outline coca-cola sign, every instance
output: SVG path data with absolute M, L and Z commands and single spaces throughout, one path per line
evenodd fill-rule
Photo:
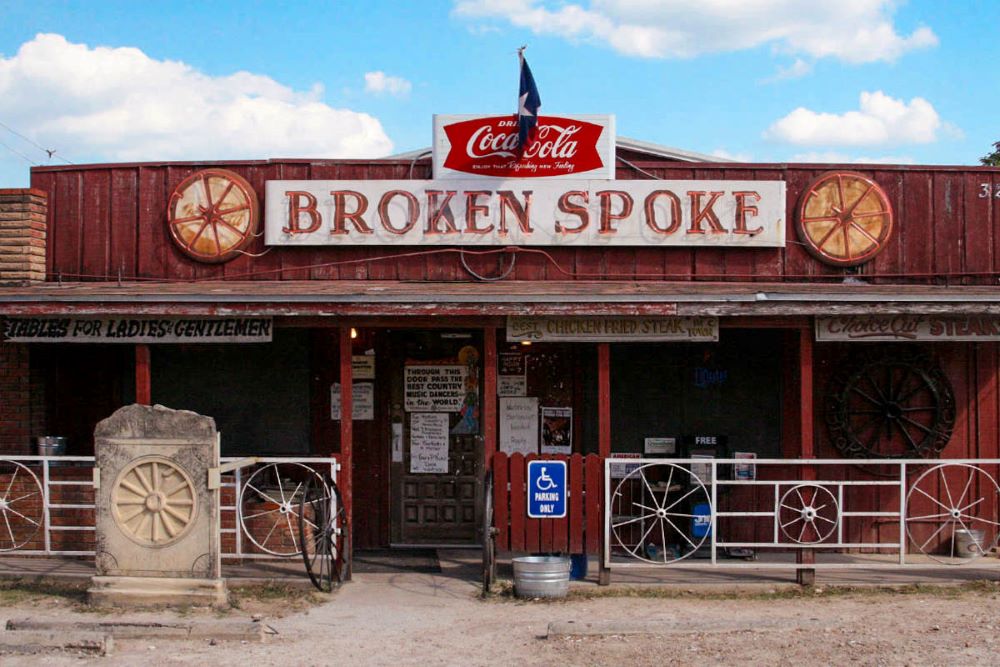
M 434 137 L 434 178 L 456 178 L 467 179 L 472 175 L 488 178 L 577 178 L 581 177 L 613 179 L 614 175 L 614 122 L 612 116 L 539 116 L 536 130 L 530 143 L 522 150 L 518 147 L 518 130 L 517 116 L 435 116 Z

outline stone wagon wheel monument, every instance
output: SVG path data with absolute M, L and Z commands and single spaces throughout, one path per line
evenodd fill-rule
M 209 484 L 210 470 L 219 470 L 219 439 L 214 420 L 194 413 L 157 406 L 134 405 L 123 407 L 98 424 L 95 431 L 96 572 L 87 596 L 92 604 L 102 606 L 195 605 L 227 606 L 228 598 L 221 570 L 219 535 L 219 489 Z

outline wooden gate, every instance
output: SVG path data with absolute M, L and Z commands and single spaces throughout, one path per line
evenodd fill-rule
M 507 454 L 499 451 L 493 458 L 494 490 L 494 526 L 497 530 L 497 546 L 498 550 L 540 553 L 599 554 L 602 528 L 603 480 L 603 461 L 599 456 L 574 454 L 570 456 Z M 528 519 L 526 508 L 526 478 L 527 462 L 536 459 L 567 461 L 569 493 L 567 517 L 562 519 Z

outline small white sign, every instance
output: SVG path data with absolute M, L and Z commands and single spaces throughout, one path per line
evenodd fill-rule
M 733 477 L 737 480 L 752 480 L 756 479 L 756 465 L 754 462 L 757 457 L 757 453 L 745 452 L 734 452 L 734 458 L 746 461 L 734 464 L 734 472 Z
M 500 450 L 508 454 L 519 453 L 527 454 L 538 453 L 538 431 L 537 427 L 539 410 L 537 397 L 504 397 L 499 399 L 500 435 Z
M 403 463 L 403 424 L 398 422 L 393 422 L 391 430 L 391 436 L 392 440 L 391 445 L 391 458 L 393 463 Z
M 514 397 L 525 396 L 527 393 L 527 381 L 526 376 L 522 375 L 518 376 L 512 375 L 502 375 L 498 377 L 497 391 L 499 397 Z
M 619 463 L 612 460 L 615 459 L 642 459 L 642 454 L 636 452 L 634 453 L 611 453 L 610 458 L 612 461 L 609 465 L 609 473 L 612 479 L 620 479 L 625 477 L 640 467 L 641 463 Z
M 671 455 L 676 454 L 676 438 L 672 437 L 648 437 L 644 439 L 644 452 L 647 454 L 664 454 Z
M 445 413 L 415 413 L 410 415 L 410 473 L 447 473 L 449 469 L 449 415 Z
M 404 372 L 405 410 L 409 412 L 457 412 L 461 410 L 466 393 L 465 382 L 468 371 L 467 365 L 407 365 Z
M 375 355 L 352 355 L 352 378 L 355 380 L 375 380 Z
M 353 384 L 352 399 L 352 420 L 357 421 L 374 420 L 374 384 L 367 382 Z M 331 420 L 340 420 L 342 412 L 341 383 L 333 383 L 331 387 Z

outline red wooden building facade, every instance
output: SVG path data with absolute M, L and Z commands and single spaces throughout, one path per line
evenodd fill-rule
M 8 232 L 1 253 L 35 258 L 31 270 L 10 263 L 0 292 L 0 315 L 15 323 L 45 320 L 186 321 L 244 318 L 274 323 L 270 342 L 194 344 L 42 342 L 0 343 L 1 452 L 27 453 L 33 435 L 68 435 L 71 453 L 90 454 L 94 423 L 133 400 L 195 410 L 216 417 L 226 454 L 338 455 L 346 469 L 341 476 L 352 502 L 355 546 L 475 543 L 482 473 L 505 446 L 501 424 L 503 361 L 517 368 L 522 396 L 536 398 L 538 408 L 561 408 L 572 454 L 643 453 L 646 438 L 673 438 L 678 456 L 689 454 L 699 436 L 715 436 L 720 457 L 743 451 L 767 458 L 866 456 L 1000 457 L 1000 290 L 1000 170 L 989 168 L 683 163 L 633 153 L 618 167 L 618 180 L 779 181 L 786 187 L 783 247 L 421 247 L 271 247 L 253 233 L 229 260 L 209 263 L 191 257 L 172 235 L 168 209 L 177 188 L 207 168 L 236 173 L 261 201 L 268 181 L 430 179 L 428 160 L 308 161 L 130 164 L 35 168 L 30 190 L 0 192 L 0 219 Z M 510 317 L 558 318 L 706 318 L 717 324 L 716 341 L 508 341 Z M 435 424 L 415 424 L 410 392 L 413 368 L 462 367 L 463 391 L 473 398 L 448 410 L 445 458 L 420 469 L 413 444 Z M 860 179 L 862 190 L 845 197 L 842 183 L 834 213 L 802 208 L 826 178 Z M 862 224 L 864 240 L 836 242 L 822 219 L 843 220 L 860 204 L 881 226 Z M 858 255 L 835 261 L 852 242 L 861 244 Z M 567 548 L 583 539 L 567 527 Z M 857 407 L 859 389 L 873 405 Z M 810 242 L 809 217 L 820 220 Z M 873 191 L 882 203 L 861 203 Z M 863 415 L 878 407 L 879 423 Z

